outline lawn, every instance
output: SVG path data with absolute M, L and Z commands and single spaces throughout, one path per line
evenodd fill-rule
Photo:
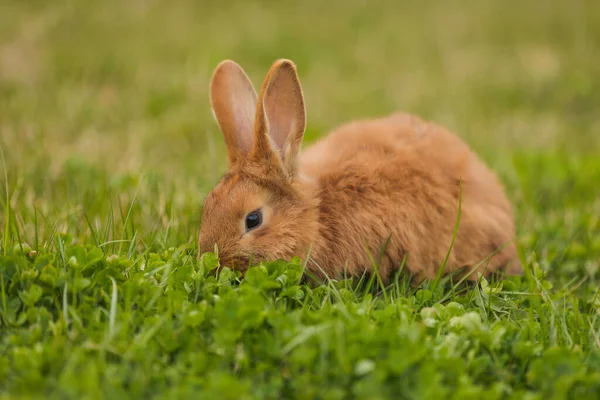
M 384 0 L 275 2 L 225 1 L 38 1 L 0 0 L 0 398 L 386 399 L 509 399 L 592 399 L 600 397 L 600 62 L 600 2 L 594 0 L 418 2 Z M 351 118 L 382 116 L 401 109 L 445 125 L 467 141 L 500 176 L 515 207 L 519 250 L 527 269 L 523 276 L 468 284 L 449 278 L 414 286 L 400 273 L 388 287 L 373 279 L 331 281 L 317 287 L 301 284 L 302 264 L 296 259 L 266 263 L 250 269 L 244 280 L 227 268 L 212 276 L 218 260 L 208 253 L 197 259 L 196 244 L 203 199 L 227 166 L 224 142 L 208 107 L 208 85 L 213 68 L 225 57 L 238 61 L 258 86 L 272 61 L 282 56 L 295 61 L 305 93 L 308 114 L 307 143 Z

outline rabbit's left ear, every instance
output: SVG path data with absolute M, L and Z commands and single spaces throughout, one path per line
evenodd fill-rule
M 253 86 L 243 69 L 236 62 L 229 60 L 225 60 L 218 65 L 214 71 L 210 86 L 210 100 L 214 115 L 223 134 L 227 148 L 230 163 L 230 167 L 245 159 L 253 147 L 254 116 L 256 108 L 257 96 Z
M 306 114 L 302 90 L 295 66 L 290 60 L 280 59 L 273 64 L 265 79 L 258 98 L 254 131 L 255 137 L 253 154 L 261 161 L 271 161 L 275 158 L 281 160 L 287 173 L 294 175 L 296 160 L 304 134 L 306 125 Z

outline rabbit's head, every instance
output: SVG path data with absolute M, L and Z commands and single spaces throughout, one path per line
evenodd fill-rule
M 213 75 L 210 90 L 210 99 L 214 114 L 226 143 L 229 161 L 229 170 L 207 197 L 204 204 L 199 239 L 200 252 L 213 251 L 217 247 L 221 265 L 244 271 L 250 263 L 305 255 L 317 230 L 317 203 L 307 192 L 306 187 L 311 184 L 297 174 L 296 163 L 306 125 L 306 117 L 302 91 L 294 64 L 287 60 L 277 60 L 269 70 L 258 97 L 251 82 L 240 66 L 231 60 L 220 62 Z

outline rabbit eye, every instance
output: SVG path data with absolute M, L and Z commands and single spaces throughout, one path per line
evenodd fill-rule
M 247 232 L 260 226 L 262 222 L 262 214 L 260 210 L 255 210 L 247 215 L 245 220 L 246 230 Z

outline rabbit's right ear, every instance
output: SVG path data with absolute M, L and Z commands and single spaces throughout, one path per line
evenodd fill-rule
M 290 176 L 295 176 L 296 162 L 306 127 L 306 112 L 302 90 L 295 65 L 292 61 L 285 59 L 279 59 L 271 67 L 263 83 L 259 97 L 256 113 L 255 138 L 255 147 L 253 154 L 263 162 L 280 164 Z
M 217 66 L 213 74 L 210 86 L 210 100 L 214 115 L 223 134 L 226 143 L 230 165 L 231 166 L 247 156 L 253 146 L 254 138 L 254 124 L 257 99 L 257 94 L 247 75 L 238 64 L 230 60 L 224 60 Z

